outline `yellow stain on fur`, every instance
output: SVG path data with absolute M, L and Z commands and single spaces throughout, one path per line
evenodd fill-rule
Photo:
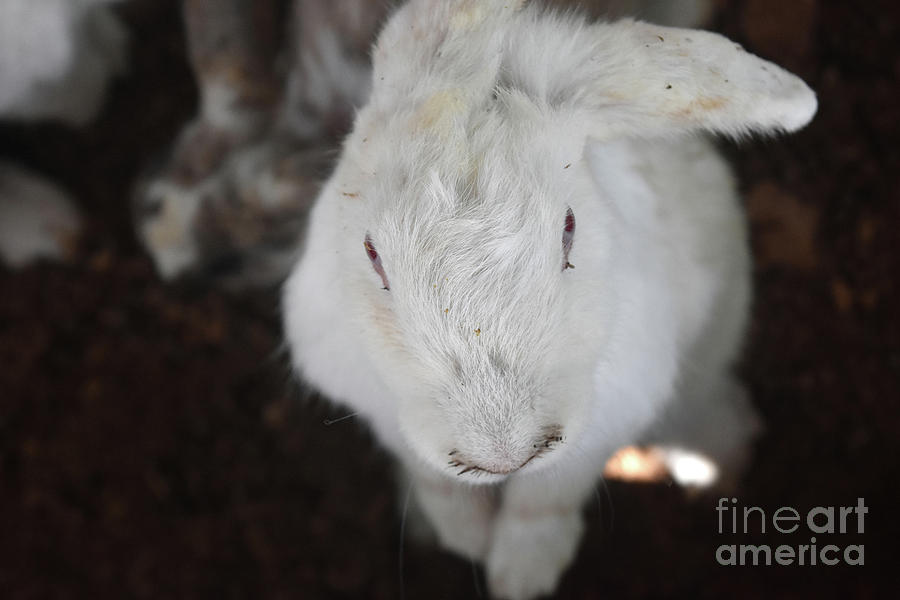
M 470 1 L 465 3 L 462 7 L 452 15 L 450 23 L 451 30 L 470 30 L 485 19 L 485 12 L 483 4 Z
M 694 117 L 699 113 L 712 112 L 720 109 L 728 104 L 727 98 L 721 96 L 709 97 L 700 96 L 694 99 L 684 106 L 672 112 L 672 116 L 678 118 L 686 119 Z
M 397 321 L 395 313 L 388 307 L 376 302 L 371 306 L 370 320 L 381 335 L 380 339 L 383 344 L 396 349 L 403 349 L 402 335 L 397 325 Z
M 479 24 L 485 21 L 489 16 L 487 11 L 491 8 L 484 5 L 491 3 L 483 0 L 469 0 L 462 3 L 460 7 L 451 15 L 450 26 L 451 30 L 462 31 L 472 30 Z M 517 10 L 524 4 L 524 0 L 509 0 L 501 6 L 495 7 L 494 11 L 500 9 L 513 11 Z M 497 0 L 494 0 L 494 4 L 498 4 Z
M 414 123 L 417 128 L 441 131 L 447 129 L 453 117 L 462 112 L 465 108 L 465 104 L 458 90 L 450 90 L 439 91 L 426 99 L 417 111 Z
M 716 97 L 708 98 L 702 97 L 695 100 L 694 103 L 701 109 L 711 111 L 721 108 L 728 102 L 724 97 Z

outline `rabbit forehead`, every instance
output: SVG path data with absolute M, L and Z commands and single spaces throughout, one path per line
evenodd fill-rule
M 518 271 L 531 270 L 538 273 L 547 271 L 550 263 L 559 259 L 561 235 L 571 187 L 562 175 L 549 173 L 546 157 L 536 158 L 532 165 L 522 151 L 513 152 L 496 136 L 491 144 L 473 143 L 457 154 L 456 160 L 448 161 L 445 154 L 430 154 L 426 145 L 406 154 L 407 160 L 394 160 L 372 177 L 364 200 L 367 226 L 387 260 L 415 259 L 415 264 L 407 264 L 402 273 L 421 273 L 424 267 L 436 270 L 432 275 L 441 279 L 461 270 L 467 274 L 502 268 L 512 277 Z
M 388 115 L 371 106 L 363 112 L 346 154 L 355 185 L 365 190 L 364 198 L 370 211 L 377 213 L 406 213 L 435 220 L 479 212 L 482 217 L 511 217 L 524 209 L 543 210 L 549 205 L 554 211 L 563 198 L 575 171 L 567 168 L 581 160 L 583 148 L 574 135 L 565 135 L 564 129 L 576 130 L 579 125 L 576 119 L 553 118 L 515 91 L 499 88 L 475 108 L 458 106 L 461 102 L 453 90 L 442 90 L 427 96 L 403 110 Z
M 501 299 L 508 295 L 526 295 L 528 290 L 556 277 L 563 259 L 562 238 L 566 207 L 549 202 L 520 202 L 505 197 L 494 200 L 470 199 L 471 204 L 457 203 L 440 198 L 428 201 L 430 209 L 413 212 L 383 211 L 372 221 L 371 234 L 385 263 L 392 285 L 401 295 L 426 289 L 430 295 L 436 290 L 449 300 L 471 304 L 475 295 L 485 301 L 491 298 Z M 431 193 L 456 195 L 441 185 L 438 191 L 424 191 L 423 196 Z
M 482 181 L 478 176 L 472 183 L 442 179 L 438 171 L 433 172 L 373 209 L 367 227 L 381 256 L 391 287 L 392 324 L 418 357 L 427 357 L 433 368 L 458 375 L 482 369 L 484 364 L 506 364 L 531 369 L 550 344 L 562 300 L 561 266 L 563 261 L 562 238 L 566 206 L 540 187 L 527 190 L 517 181 Z

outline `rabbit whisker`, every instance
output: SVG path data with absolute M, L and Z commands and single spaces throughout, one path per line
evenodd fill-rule
M 329 426 L 342 421 L 358 416 L 358 413 L 353 413 L 340 417 L 336 419 L 324 419 L 323 422 L 324 425 Z

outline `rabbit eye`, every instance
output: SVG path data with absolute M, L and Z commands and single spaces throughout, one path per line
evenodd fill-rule
M 562 238 L 562 242 L 564 254 L 563 269 L 564 270 L 575 267 L 568 261 L 569 253 L 573 243 L 575 227 L 575 219 L 574 214 L 571 208 L 568 208 L 566 213 Z
M 370 236 L 367 232 L 364 242 L 364 247 L 375 271 L 382 279 L 384 290 L 389 290 L 390 288 L 386 274 L 383 267 L 381 259 L 371 240 Z

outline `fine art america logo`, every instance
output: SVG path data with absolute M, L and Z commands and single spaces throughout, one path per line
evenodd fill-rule
M 741 565 L 828 566 L 841 564 L 852 565 L 865 565 L 864 544 L 841 544 L 840 534 L 864 534 L 865 516 L 868 512 L 864 498 L 858 498 L 856 506 L 817 506 L 803 513 L 792 507 L 786 506 L 767 512 L 758 506 L 738 506 L 736 498 L 719 498 L 716 510 L 718 514 L 718 533 L 725 535 L 761 535 L 771 536 L 808 533 L 809 543 L 795 544 L 721 544 L 716 551 L 716 559 L 719 564 L 729 566 Z

